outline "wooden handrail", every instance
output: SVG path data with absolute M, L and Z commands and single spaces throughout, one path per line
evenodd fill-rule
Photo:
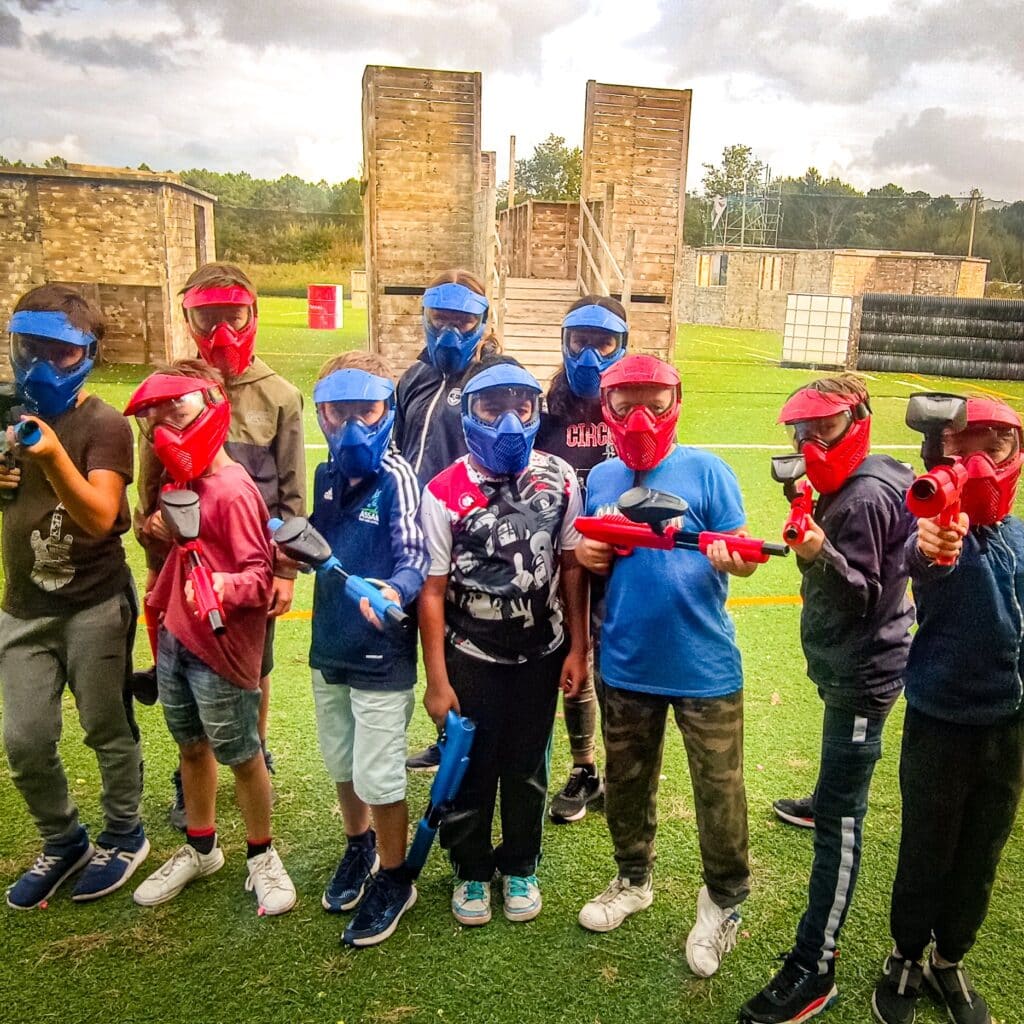
M 585 215 L 591 226 L 597 241 L 598 241 L 610 263 L 613 271 L 621 283 L 625 280 L 624 275 L 617 262 L 611 250 L 603 236 L 585 200 L 581 198 L 580 202 L 581 212 Z M 583 221 L 581 215 L 581 239 Z

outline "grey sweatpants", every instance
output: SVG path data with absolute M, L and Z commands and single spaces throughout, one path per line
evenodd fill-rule
M 127 596 L 121 593 L 101 603 L 66 616 L 19 619 L 0 610 L 0 679 L 2 683 L 4 742 L 14 784 L 20 792 L 46 844 L 59 844 L 73 837 L 79 828 L 78 811 L 70 796 L 67 779 L 57 750 L 62 728 L 62 693 L 66 684 L 74 696 L 86 744 L 95 751 L 102 780 L 101 802 L 108 834 L 124 834 L 138 827 L 141 792 L 141 754 L 124 701 L 128 634 L 133 615 Z

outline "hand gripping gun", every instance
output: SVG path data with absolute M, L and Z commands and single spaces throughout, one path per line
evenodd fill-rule
M 784 497 L 790 502 L 790 514 L 783 526 L 782 535 L 784 541 L 790 546 L 799 545 L 804 541 L 814 509 L 814 500 L 813 489 L 809 481 L 797 482 L 805 475 L 806 469 L 804 458 L 799 454 L 772 456 L 771 463 L 771 473 L 774 480 L 783 484 Z
M 311 567 L 318 572 L 339 574 L 344 584 L 345 593 L 358 605 L 360 599 L 365 597 L 381 622 L 394 629 L 407 633 L 411 628 L 411 620 L 397 603 L 384 597 L 378 587 L 364 578 L 347 572 L 333 553 L 326 539 L 303 517 L 294 517 L 285 522 L 279 519 L 271 519 L 268 524 L 273 542 L 291 559 Z
M 206 619 L 215 635 L 222 635 L 226 629 L 222 604 L 213 587 L 212 574 L 203 557 L 203 548 L 198 538 L 200 530 L 200 512 L 199 497 L 195 492 L 173 488 L 161 492 L 159 503 L 164 522 L 177 545 L 186 552 L 189 565 L 187 577 L 192 583 L 199 616 Z
M 17 413 L 22 403 L 17 391 L 16 385 L 12 382 L 0 382 L 0 464 L 6 470 L 13 470 L 16 465 L 15 452 L 17 446 L 29 448 L 39 442 L 42 433 L 35 421 L 25 420 L 18 420 Z M 0 502 L 8 502 L 14 499 L 16 490 L 0 490 Z M 6 429 L 9 424 L 14 427 L 15 445 L 8 444 Z
M 763 540 L 710 531 L 688 532 L 667 524 L 670 520 L 682 516 L 688 508 L 687 501 L 674 495 L 644 487 L 634 487 L 623 493 L 618 502 L 619 514 L 595 517 L 589 516 L 578 517 L 575 522 L 576 529 L 585 537 L 612 545 L 618 555 L 629 555 L 637 547 L 668 550 L 677 549 L 699 550 L 703 554 L 714 541 L 723 540 L 730 554 L 737 553 L 746 561 L 764 563 L 772 556 L 787 556 L 790 550 L 786 545 L 769 543 Z

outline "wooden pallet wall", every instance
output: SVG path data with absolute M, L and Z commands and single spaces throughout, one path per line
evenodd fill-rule
M 398 373 L 409 365 L 423 347 L 420 292 L 442 271 L 461 266 L 484 277 L 486 248 L 480 235 L 493 220 L 493 188 L 482 190 L 492 196 L 489 214 L 485 209 L 487 198 L 481 194 L 481 73 L 367 66 L 363 78 L 364 213 L 370 348 L 387 356 Z
M 670 358 L 674 349 L 676 268 L 681 248 L 692 91 L 601 84 L 592 80 L 587 83 L 582 181 L 582 197 L 589 201 L 604 199 L 612 185 L 610 247 L 621 267 L 629 227 L 636 229 L 630 314 L 631 350 L 652 352 Z

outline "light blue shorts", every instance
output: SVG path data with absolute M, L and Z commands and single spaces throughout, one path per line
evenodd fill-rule
M 356 795 L 368 805 L 385 805 L 404 800 L 406 792 L 406 731 L 414 710 L 415 698 L 413 690 L 387 691 L 359 689 L 348 685 L 327 683 L 319 670 L 312 669 L 312 682 L 320 748 L 329 774 L 335 783 L 352 782 Z

